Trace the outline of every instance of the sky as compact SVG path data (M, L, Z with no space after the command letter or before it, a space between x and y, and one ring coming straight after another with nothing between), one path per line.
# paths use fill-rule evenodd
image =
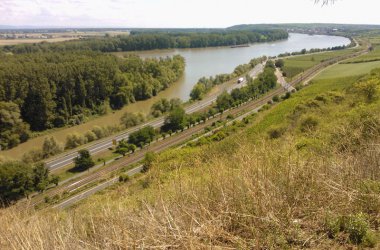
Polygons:
M315 4L314 0L176 0L0 0L0 25L48 27L119 27L128 28L133 27L172 28L176 27L181 28L212 28L227 27L238 24L269 23L340 23L363 24L380 24L380 0L336 0L334 4L326 6Z

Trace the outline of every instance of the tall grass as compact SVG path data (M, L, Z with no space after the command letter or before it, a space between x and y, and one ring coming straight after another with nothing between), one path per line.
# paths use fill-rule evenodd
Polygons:
M35 212L18 208L11 208L0 211L0 249L128 249L132 248L217 249L282 249L287 248L336 249L359 245L363 247L376 247L380 222L380 126L379 99L371 103L364 102L349 84L332 92L333 82L328 92L318 94L316 83L270 110L264 112L258 122L266 125L257 124L220 142L197 147L171 150L160 155L147 174L90 199L81 205L66 211L45 211ZM271 127L280 123L285 132L271 140L267 133ZM313 129L301 129L307 117L315 118ZM271 119L281 111L282 121ZM252 133L255 128L260 128L260 132ZM328 89L326 81L322 89Z

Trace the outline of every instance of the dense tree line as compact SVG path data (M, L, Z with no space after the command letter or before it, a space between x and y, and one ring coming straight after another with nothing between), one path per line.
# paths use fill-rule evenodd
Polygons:
M135 145L135 147L142 147L151 142L161 134L164 138L166 134L172 134L173 132L180 131L190 126L203 121L219 112L222 112L228 109L236 106L251 99L255 99L276 87L277 83L277 78L275 74L275 66L272 61L268 61L263 71L256 79L248 78L247 81L247 86L235 89L230 93L225 92L218 96L215 105L206 112L187 114L181 105L178 105L171 109L166 117L164 123L158 132L153 127L149 126L143 128L133 133L129 136L128 143L119 144L116 152L124 155L129 152L133 152L135 150L130 149L130 145Z
M17 200L22 198L27 197L34 192L43 192L51 184L57 185L59 180L56 176L50 176L49 171L43 164L39 164L35 166L30 165L22 162L5 162L0 164L0 206L7 205Z
M9 46L4 46L3 50L7 52L11 52L16 54L21 53L50 52L58 52L78 50L88 50L104 52L131 51L178 48L194 48L224 46L237 45L252 43L273 41L288 38L288 34L285 30L279 29L273 29L271 30L246 30L244 31L226 30L203 32L135 32L128 36L122 35L116 37L94 38L56 43L52 44L48 43L28 44Z
M172 58L150 59L142 59L136 56L129 56L124 59L119 59L114 56L93 52L78 52L62 53L51 52L42 53L0 56L0 101L1 109L0 118L2 122L0 128L1 132L1 148L10 148L28 139L29 128L34 131L41 131L49 128L80 124L87 116L97 114L104 114L109 106L117 110L129 103L150 98L177 80L183 73L185 64L182 56L176 56Z
M223 111L239 104L253 98L255 99L264 94L275 87L277 83L277 78L275 75L275 66L272 61L268 61L264 69L263 73L259 74L257 78L253 80L249 78L247 86L241 88L237 88L233 90L229 93L225 92L218 96L215 108L220 111L224 112Z
M222 84L232 79L247 73L260 63L264 62L266 59L266 57L262 57L260 58L256 58L251 60L249 63L240 65L236 67L232 73L228 74L221 74L207 78L205 77L200 78L197 83L193 88L190 94L191 101L192 100L199 100L203 98L205 94L209 92L213 87L217 85Z

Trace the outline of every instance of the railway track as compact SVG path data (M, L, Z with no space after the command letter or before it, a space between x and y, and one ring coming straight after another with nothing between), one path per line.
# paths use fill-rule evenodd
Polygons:
M83 178L73 183L68 183L62 186L60 186L46 193L46 196L51 198L57 195L60 195L66 192L73 192L88 185L110 177L110 174L115 173L126 166L141 161L147 152L154 152L158 153L183 142L189 139L194 135L202 131L207 127L221 118L219 115L205 121L205 122L189 128L179 133L160 141L156 142L129 156L122 158L115 163L94 173L91 173ZM226 111L221 115L236 115L245 111L256 109L271 101L274 96L285 94L287 91L283 88L279 88L274 90L257 100L249 101L238 107ZM293 87L296 85L320 72L323 69L331 65L344 60L362 55L369 50L363 50L349 55L341 56L327 60L324 62L306 71L301 75L289 83ZM31 199L30 206L35 206L44 202L44 197L39 196Z

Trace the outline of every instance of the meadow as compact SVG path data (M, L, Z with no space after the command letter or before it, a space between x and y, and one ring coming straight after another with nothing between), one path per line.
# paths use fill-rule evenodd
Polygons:
M299 74L312 67L322 62L332 58L349 54L353 52L352 48L347 50L330 51L326 52L318 53L299 56L295 56L289 57L284 59L285 64L284 65L283 70L286 74L287 79L290 80L292 79Z

